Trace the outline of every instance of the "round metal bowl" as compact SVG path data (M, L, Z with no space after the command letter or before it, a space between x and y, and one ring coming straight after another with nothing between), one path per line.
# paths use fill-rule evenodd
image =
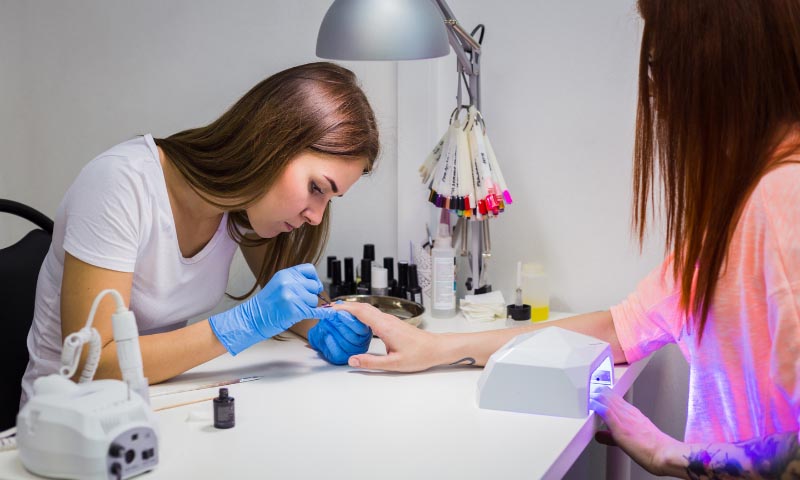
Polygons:
M422 316L425 310L423 306L415 302L399 298L387 296L369 295L347 295L337 297L332 301L357 302L370 304L385 313L390 314L414 326L419 326L422 321Z

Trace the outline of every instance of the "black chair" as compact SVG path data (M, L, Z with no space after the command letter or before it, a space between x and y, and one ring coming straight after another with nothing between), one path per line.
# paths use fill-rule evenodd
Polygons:
M26 339L33 318L36 286L40 268L51 243L54 221L33 208L11 200L0 199L0 212L9 213L27 219L39 227L31 231L15 244L0 250L0 296L2 300L0 344L0 431L13 427L16 423L21 391L21 380L28 362Z

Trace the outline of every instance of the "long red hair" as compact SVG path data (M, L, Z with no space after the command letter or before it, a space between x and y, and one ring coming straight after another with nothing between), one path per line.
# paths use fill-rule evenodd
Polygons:
M681 289L681 304L688 322L692 315L700 340L724 263L729 244L743 207L750 193L768 168L797 149L797 143L778 153L777 147L800 122L800 0L639 0L638 5L644 24L640 57L638 106L634 158L634 176L633 226L641 244L659 185L666 226L666 250L673 255L673 274Z

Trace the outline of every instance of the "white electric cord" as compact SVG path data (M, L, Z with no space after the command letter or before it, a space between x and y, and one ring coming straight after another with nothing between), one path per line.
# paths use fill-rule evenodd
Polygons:
M99 361L101 350L101 339L97 329L85 327L80 330L69 335L65 339L62 351L61 361L62 365L58 372L63 376L70 379L74 374L77 368L79 362L82 349L85 343L89 342L89 352L82 372L78 383L84 383L92 380Z
M93 320L100 302L105 295L111 293L114 298L117 307L116 314L128 311L123 298L119 292L113 289L105 289L99 293L94 300L89 313L86 324L82 329L69 335L65 339L62 350L60 374L67 378L71 378L75 373L80 359L80 355L84 344L89 342L89 352L79 382L84 383L92 380L96 371L99 361L101 350L101 339L97 330L92 327Z
M80 359L80 355L84 344L89 342L89 352L79 382L84 383L92 380L97 368L102 348L100 335L92 325L93 320L100 302L106 294L112 294L116 304L116 310L112 315L112 326L119 364L123 380L145 400L149 402L148 383L144 376L138 337L138 329L133 312L127 309L123 298L119 292L113 289L105 289L99 293L93 302L85 326L80 330L69 335L65 338L62 354L61 367L58 373L67 378L71 378L75 373Z

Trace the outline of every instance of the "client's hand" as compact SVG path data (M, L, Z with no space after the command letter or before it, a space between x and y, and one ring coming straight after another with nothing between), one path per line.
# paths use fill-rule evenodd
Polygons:
M368 326L386 345L387 355L383 356L370 354L363 354L351 356L348 363L352 367L370 369L406 372L422 371L437 365L436 358L439 336L414 327L391 315L387 314L368 304L352 302L345 302L341 304L335 304L332 308L338 311L348 312Z
M600 443L619 446L636 462L651 473L658 475L671 475L676 473L665 470L666 463L665 458L673 457L682 458L680 454L673 453L684 450L684 444L672 438L657 428L648 418L616 392L605 386L596 389L590 393L590 408L602 418L611 432L598 432L595 437Z
M349 313L345 311L334 311L335 315L320 320L308 333L309 345L317 351L329 362L336 365L344 365L348 363L348 359L353 355L364 353L368 350L372 337L372 330Z

